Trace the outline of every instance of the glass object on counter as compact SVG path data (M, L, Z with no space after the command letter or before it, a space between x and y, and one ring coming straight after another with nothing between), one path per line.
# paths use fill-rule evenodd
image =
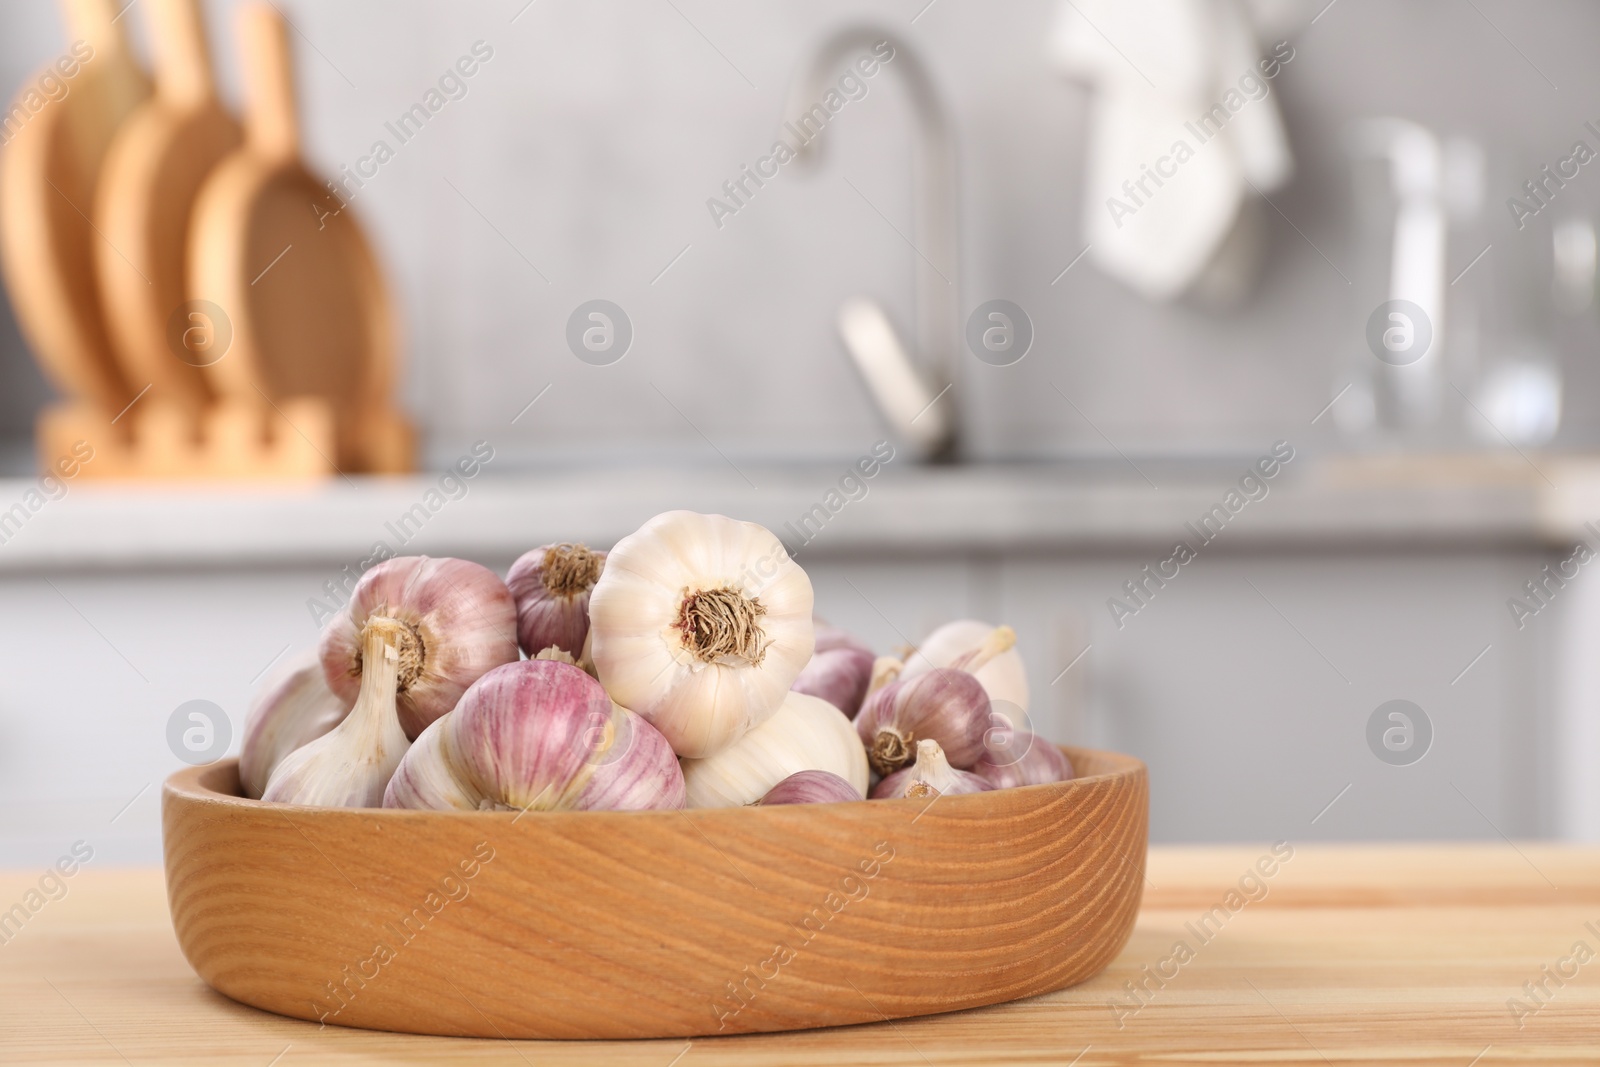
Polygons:
M1484 324L1475 376L1469 388L1472 403L1462 417L1473 441L1488 448L1537 448L1551 443L1560 429L1563 409L1563 377L1558 334L1565 320L1588 313L1595 283L1596 239L1593 224L1586 218L1541 212L1542 218L1523 219L1520 227L1509 224L1510 215L1497 216L1499 235L1489 256L1496 258L1472 289Z
M1352 304L1344 349L1349 353L1334 389L1349 388L1333 409L1345 436L1367 448L1424 451L1542 446L1553 439L1561 424L1563 379L1552 325L1558 311L1584 314L1594 298L1596 252L1595 229L1585 220L1571 218L1552 226L1553 211L1513 225L1496 194L1521 188L1515 159L1498 154L1492 169L1481 143L1466 137L1444 137L1405 119L1373 119L1357 124L1353 140Z

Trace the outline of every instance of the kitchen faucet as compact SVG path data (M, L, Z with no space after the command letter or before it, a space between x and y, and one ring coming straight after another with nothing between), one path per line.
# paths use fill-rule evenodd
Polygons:
M870 25L852 25L834 32L815 50L792 85L785 112L786 121L796 125L819 104L847 63L887 41L894 51L881 69L897 71L907 88L917 128L918 148L915 164L914 220L911 240L915 253L915 350L921 359L914 361L879 300L867 297L848 298L839 309L837 323L844 346L855 362L872 397L897 436L924 461L953 459L957 442L955 410L949 394L953 384L954 347L959 333L957 314L957 187L954 142L948 118L922 62L901 38ZM796 164L815 168L821 157L822 130L796 148Z

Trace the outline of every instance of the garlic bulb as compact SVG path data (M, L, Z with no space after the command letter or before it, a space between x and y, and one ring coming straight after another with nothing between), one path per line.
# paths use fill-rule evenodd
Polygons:
M782 780L770 790L756 803L763 806L858 801L864 799L860 791L843 778L829 771L810 770L797 772Z
M705 758L723 750L778 709L796 676L811 657L814 644L811 583L774 535L759 525L719 516L674 510L657 516L613 547L590 599L590 646L597 677L616 701L643 716L663 734L681 757Z
M807 770L825 770L840 776L864 797L868 783L867 758L853 727L832 705L817 697L790 692L774 714L723 751L708 758L683 760L688 807L727 807L745 805L759 799L790 775Z
M916 743L923 738L935 739L952 764L967 769L983 755L985 736L991 726L990 698L973 674L953 668L937 668L914 677L902 677L870 693L854 723L867 750L873 770L883 776L905 767L916 756Z
M584 544L560 543L540 547L527 552L514 563L507 575L506 584L515 601L517 616L517 636L522 649L531 657L548 648L558 648L576 657L583 655L590 625L588 610L591 590L600 576L607 553L590 550Z
M385 788L410 745L399 723L397 711L398 683L402 667L401 650L410 633L406 624L380 615L365 619L362 653L365 666L357 699L348 716L330 732L290 752L273 771L261 796L264 801L332 807L382 807Z
M1070 761L1056 745L1027 731L999 728L990 731L985 753L970 769L998 789L1070 780L1075 775Z
M319 657L314 650L308 650L295 659L261 691L248 712L241 744L239 774L244 796L259 799L273 771L286 755L307 743L328 733L348 715L351 706L334 695L327 685Z
M991 701L1000 705L996 710L1004 714L1009 704L1025 713L1029 707L1030 695L1025 665L1013 642L1006 650L989 658L980 666L963 666L960 660L978 652L998 628L977 620L959 620L939 627L908 657L903 677L910 678L939 667L956 667L973 673L984 687Z
M916 761L913 765L896 772L883 779L871 793L873 799L911 798L961 794L988 791L995 787L978 775L952 767L937 742L930 739L918 741Z
M607 728L606 742L591 759L594 766L587 783L580 791L572 805L573 810L645 810L683 808L686 798L684 778L678 758L664 737L642 717L613 703L613 718Z
M384 798L384 806L402 808L535 811L608 809L633 810L682 807L684 792L682 773L669 745L645 721L613 703L594 679L572 665L552 660L526 660L494 668L469 688L454 711L429 726L401 763Z
M381 616L402 623L398 707L401 724L408 738L415 739L427 725L449 711L468 687L491 668L519 659L515 606L509 591L494 572L467 560L420 557L393 557L374 566L358 581L346 610L330 620L321 637L320 652L329 687L340 697L353 700L361 684L363 629L370 616Z
M859 709L872 677L875 658L870 648L847 632L819 621L815 626L815 649L811 658L791 686L792 690L819 697L830 702L848 717L853 718Z

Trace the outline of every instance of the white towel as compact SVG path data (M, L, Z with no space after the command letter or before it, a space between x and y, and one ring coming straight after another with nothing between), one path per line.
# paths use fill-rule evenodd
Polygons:
M1151 300L1171 300L1193 287L1231 232L1251 186L1267 194L1287 183L1294 166L1253 20L1237 0L1063 0L1059 23L1050 43L1053 55L1070 73L1091 83L1094 93L1085 168L1085 236L1096 264ZM1285 60L1267 56L1268 67L1278 74Z

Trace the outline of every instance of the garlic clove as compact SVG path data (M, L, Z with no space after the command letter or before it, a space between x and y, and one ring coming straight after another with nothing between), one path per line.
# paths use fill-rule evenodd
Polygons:
M601 573L606 557L606 552L592 550L580 543L562 543L542 546L526 553L514 563L507 575L506 584L515 601L519 644L530 657L542 650L554 646L579 658L583 655L590 627L589 610L590 594Z
M427 725L453 708L468 687L491 668L518 660L515 605L505 584L490 570L470 561L416 556L386 559L366 572L356 586L346 610L330 620L321 637L320 652L329 687L342 698L353 700L362 680L362 631L369 617L380 616L400 622L405 628L400 641L399 716L407 737L416 738Z
M829 771L810 770L797 772L787 777L774 786L756 803L763 806L858 801L863 799L863 794L842 777Z
M872 799L917 798L929 798L939 795L953 795L989 791L995 787L978 775L952 767L937 742L926 738L917 743L917 756L914 764L884 778L872 791Z
M792 685L791 690L823 698L835 706L849 718L853 718L861 706L873 675L875 657L870 648L847 632L818 621L815 626L815 651Z
M773 715L715 756L682 761L689 807L729 807L749 804L766 795L771 789L790 775L807 770L829 771L844 779L863 797L869 784L866 755L852 725L830 704L817 697L791 692Z
M937 628L908 656L903 677L910 678L939 667L959 667L975 675L1002 712L1007 705L1012 705L1024 712L1028 711L1030 696L1025 665L1014 644L1015 634L1010 627L998 627L976 620L958 620ZM1003 643L1005 648L985 654L981 663L962 666L962 658L982 656L986 643Z
M762 526L721 516L675 511L656 516L609 551L606 565L590 596L590 649L597 676L614 699L654 724L683 758L703 758L721 751L775 712L813 652L812 587L804 571L791 560L779 540Z
M944 755L956 768L969 768L983 755L985 736L991 725L990 698L974 675L953 668L938 668L913 677L902 677L869 695L854 723L875 773L889 775L910 764L917 755L917 743L925 738L937 741Z
M351 704L336 697L328 687L318 654L313 648L292 659L260 692L248 712L241 744L239 775L245 796L259 799L272 773L286 755L307 743L328 733L348 716Z
M466 692L457 708L428 728L396 772L383 801L387 807L480 810L639 810L682 806L682 773L669 745L646 722L614 704L595 680L572 665L545 658L503 665L487 673Z
M386 786L411 745L398 721L397 694L402 662L400 651L410 629L398 620L376 615L367 619L363 634L364 669L355 706L334 730L290 752L273 771L261 796L264 801L330 807L381 807Z
M1027 731L1011 729L995 729L990 731L984 755L970 769L998 789L1065 781L1074 777L1074 771L1068 758L1056 745Z

